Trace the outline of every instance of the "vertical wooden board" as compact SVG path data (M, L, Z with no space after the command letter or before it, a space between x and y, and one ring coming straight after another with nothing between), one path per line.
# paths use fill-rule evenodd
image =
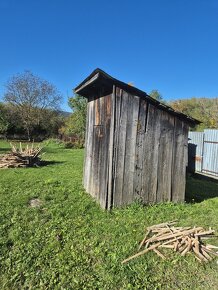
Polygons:
M110 125L108 126L107 127L109 132L110 132L109 136L108 145L108 155L109 153L108 160L108 164L107 171L108 181L107 192L106 207L107 209L111 209L113 205L114 182L114 168L115 150L114 146L115 120L115 104L116 92L116 88L117 87L113 86L113 92L111 96L111 103L110 107L111 117Z
M107 204L108 185L108 181L109 151L110 129L111 119L111 95L109 95L96 98L96 99L89 103L88 131L87 136L86 161L84 164L84 174L89 177L86 179L86 188L87 192L91 194L100 204L102 208L106 208Z
M117 108L116 112L115 139L115 156L114 163L115 167L114 178L114 186L113 205L116 206L122 205L123 180L124 176L125 165L126 143L126 139L127 117L128 107L129 95L125 92L123 92L119 102L118 96L116 96L116 110ZM120 106L120 108L117 107Z
M169 201L171 200L171 182L172 160L173 141L174 129L174 117L164 111L161 111L161 118L160 123L161 127L160 132L160 142L158 156L158 174L157 172L158 181L157 196L156 201L158 202Z
M105 126L105 116L104 107L105 101L104 103L105 97L101 96L96 104L98 107L98 112L97 116L98 120L96 122L96 137L98 141L98 145L97 152L96 152L98 156L96 164L96 172L95 176L96 180L96 198L99 202L102 208L103 206L104 208L104 187L102 183L106 182L105 181L104 170L105 162L107 158L103 158L104 143L105 137L106 139L104 124Z
M157 108L150 104L149 103L147 121L146 135L145 133L143 160L143 169L142 182L143 200L146 203L152 203L156 202L157 182L158 157L159 146L160 134L160 112Z
M84 145L85 149L84 155L83 172L83 185L86 190L87 188L87 174L88 158L88 151L87 153L88 149L88 145L87 147L88 142L89 134L88 136L89 122L89 103L87 103L87 110L86 121L86 125L85 142L85 147Z
M94 101L93 99L89 101L88 106L88 110L89 112L88 117L89 115L88 128L87 140L86 151L86 163L85 168L86 184L85 188L88 193L91 193L91 188L92 170L92 159L93 141L93 136L94 132L93 128L94 120Z
M185 154L184 158L185 166L187 170L188 164L188 139L189 129L189 125L186 123L184 123L184 139L185 147L184 156Z
M147 111L147 101L141 98L140 101L139 106L139 110L137 128L136 144L135 153L135 161L134 182L134 198L139 200L143 200L142 196L144 196L142 184L143 166L143 162L144 146L145 142L144 141L145 137L146 125L147 117L146 119Z
M129 95L128 110L127 115L126 142L125 147L126 145L126 149L124 165L124 178L123 182L122 199L122 204L128 204L134 201L134 183L135 161L135 154L136 144L137 126L138 122L139 104L139 97L135 96Z
M182 121L177 118L175 118L175 124L174 145L174 155L173 160L172 181L172 201L177 202L184 201L185 187L186 163L185 153L186 151L185 146L187 142L186 143L187 134L185 134L186 128L186 127L183 121Z
M95 111L98 110L99 103L98 105L99 99L95 99L94 102L94 115L93 133L92 150L92 154L91 163L92 161L91 170L91 181L90 192L92 196L96 198L98 195L98 170L97 172L98 167L99 149L98 129L98 126L96 126L96 115L98 115L99 114ZM97 121L98 123L98 118Z
M183 202L185 201L185 197L186 181L186 175L188 164L188 140L189 126L188 124L184 122L183 130L184 142L184 150L183 169L183 176L184 178L182 183L183 189L181 191L180 201Z
M109 145L110 135L111 113L111 95L107 95L109 96L104 96L101 100L101 110L102 130L102 134L99 136L101 144L100 143L99 164L99 201L101 205L101 207L105 209L107 207L108 191L108 177L109 155Z

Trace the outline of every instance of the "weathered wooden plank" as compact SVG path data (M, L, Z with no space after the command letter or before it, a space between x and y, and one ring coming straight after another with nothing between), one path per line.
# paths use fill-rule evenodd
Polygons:
M84 177L84 186L87 192L89 192L90 173L91 159L91 151L92 147L91 142L93 131L92 133L90 129L91 127L92 117L91 119L92 113L92 100L90 100L87 105L88 114L87 117L88 117L87 122L87 130L86 137L87 137L86 141L86 145L85 149L86 153L85 155L84 172L85 172Z
M120 95L116 96L116 120L115 133L116 139L115 141L116 159L114 160L115 164L115 178L114 182L115 184L113 201L113 205L116 206L122 205L122 201L123 183L125 166L126 142L126 136L127 120L128 104L129 96L126 92L122 92L121 99L120 97L121 102L119 102L119 96ZM119 106L120 104L120 109L118 108Z
M84 155L83 172L83 185L86 190L87 190L87 182L88 176L87 178L88 169L87 171L88 163L88 152L89 148L88 144L89 136L88 132L89 128L89 124L90 120L89 121L90 116L89 109L89 102L87 103L87 107L86 124L85 141L85 146L84 144L85 150Z
M105 140L107 136L105 134L105 120L106 120L105 116L105 112L104 108L105 104L105 96L101 96L98 100L99 111L98 114L98 121L96 121L96 125L98 142L98 161L96 171L97 187L98 191L96 193L96 198L99 202L102 208L104 208L105 201L105 197L104 186L106 175L105 177L105 172L104 172L106 164L107 156L104 156L105 152L104 151L104 146Z
M148 107L147 125L145 137L144 142L145 142L144 146L143 161L143 168L142 185L143 199L145 203L152 203L156 202L156 195L158 183L157 182L158 155L159 146L160 132L160 111L152 105L150 103Z
M107 167L108 173L107 172L108 179L107 193L106 202L106 207L107 209L111 209L113 205L113 201L114 183L114 169L115 163L114 165L115 153L114 143L115 133L115 104L116 92L116 88L117 87L113 86L113 92L111 96L110 109L111 118L110 119L110 124L111 125L107 126L110 133L109 132L108 149L108 155L109 153L108 159L109 157L108 164L108 169ZM107 116L108 114L109 108L108 110L107 108Z
M100 142L99 165L99 188L100 186L99 195L99 199L101 207L105 209L107 206L108 192L108 177L109 155L109 148L110 134L111 112L111 95L107 95L109 96L104 96L101 100L101 118L102 122L101 133L99 137L100 138Z
M99 124L98 116L97 118L95 117L99 115L98 114L96 111L98 110L98 105L99 99L95 99L94 104L94 115L93 134L92 151L92 155L91 180L91 193L93 197L97 198L99 189L98 186L98 166L99 152L99 148L98 129L98 124L96 127L96 123ZM97 123L96 121L97 119Z
M160 142L158 156L158 173L157 171L158 183L156 202L170 201L171 199L171 187L172 165L172 155L173 145L174 123L174 117L169 115L166 111L161 111L161 115L160 124L161 126L160 131L161 129L160 136Z
M147 101L141 98L140 100L139 109L138 119L137 128L136 147L135 152L135 162L134 183L134 193L135 199L142 200L143 200L142 196L144 196L142 185L143 165L143 159L145 139L146 124L147 118L146 119L147 111Z
M175 121L174 148L173 153L174 157L173 159L172 182L172 201L177 202L184 201L185 187L185 183L186 167L187 157L185 157L187 151L184 146L187 146L187 126L185 126L184 122L176 118Z
M95 100L94 99L89 102L89 124L88 133L89 139L88 137L87 152L87 159L88 159L86 164L87 168L87 192L91 194L93 197L93 157L92 159L94 152L93 144L94 142L94 131L95 113L95 108L94 104Z
M128 204L134 201L134 182L135 160L135 152L136 144L137 126L138 122L139 104L139 97L129 94L128 106L127 111L127 118L126 137L126 141L125 145L126 149L124 164L125 164L122 195L122 204Z

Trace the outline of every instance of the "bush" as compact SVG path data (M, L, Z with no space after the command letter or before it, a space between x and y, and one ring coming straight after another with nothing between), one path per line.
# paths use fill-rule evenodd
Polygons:
M65 142L64 144L64 148L69 149L74 148L74 143L72 142Z
M68 149L72 149L72 148L76 149L80 149L84 148L84 144L82 141L82 143L78 140L74 141L72 141L64 142L64 148Z

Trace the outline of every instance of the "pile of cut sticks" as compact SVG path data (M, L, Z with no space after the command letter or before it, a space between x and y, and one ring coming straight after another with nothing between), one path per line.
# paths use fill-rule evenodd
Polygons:
M209 230L205 230L201 227L175 227L176 221L168 222L148 227L146 234L144 238L141 242L137 253L121 262L125 263L146 253L150 251L153 251L164 260L167 257L159 250L162 248L170 249L181 254L182 257L190 253L194 253L195 258L200 262L206 262L211 261L213 256L218 256L218 252L215 251L218 247L208 244L204 244L202 240L214 237L214 233L215 231L210 228ZM143 246L144 248L143 250L139 251Z
M35 147L33 143L29 146L27 144L25 148L23 148L21 142L19 147L16 147L14 144L10 143L11 147L11 152L7 154L1 155L0 156L0 168L9 168L26 167L39 166L41 161L41 154L42 148L37 146Z

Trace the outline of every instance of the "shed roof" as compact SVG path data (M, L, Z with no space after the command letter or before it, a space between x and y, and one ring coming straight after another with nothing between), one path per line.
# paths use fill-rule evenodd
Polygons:
M145 92L139 89L121 81L111 76L102 70L97 68L74 89L74 92L84 97L88 98L93 95L98 94L100 89L101 93L105 94L111 93L113 89L113 84L124 90L134 95L145 98L149 102L160 109L166 111L170 114L174 115L181 119L182 119L192 125L200 124L201 122L189 116L175 110L169 106L151 97Z

